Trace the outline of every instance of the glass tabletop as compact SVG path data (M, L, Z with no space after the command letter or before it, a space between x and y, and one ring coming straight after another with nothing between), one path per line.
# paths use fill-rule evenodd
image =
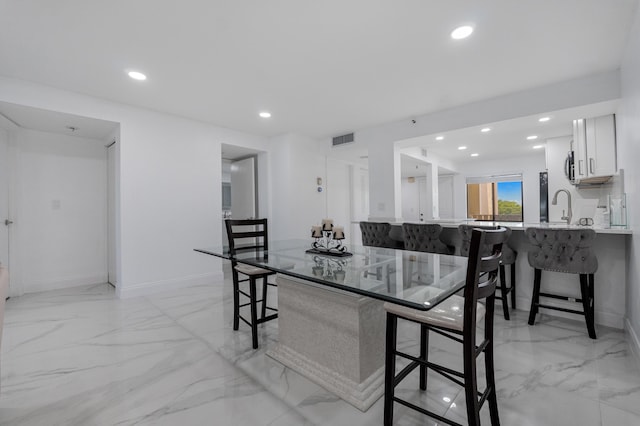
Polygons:
M269 241L269 252L261 251L241 252L236 257L237 261L322 285L422 310L428 310L464 287L466 274L467 257L408 251L404 250L356 246L350 245L348 250L353 256L343 257L306 253L311 246L309 240L288 240L286 241ZM194 250L195 251L230 260L228 246L219 246Z

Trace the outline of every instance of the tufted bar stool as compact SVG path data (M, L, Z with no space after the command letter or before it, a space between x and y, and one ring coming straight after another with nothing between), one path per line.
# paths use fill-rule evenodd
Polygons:
M597 259L591 248L596 235L595 231L591 229L563 229L529 228L525 231L529 241L533 248L528 254L528 262L534 269L534 287L529 319L529 325L534 325L539 308L543 308L584 315L589 335L592 339L596 338L594 323L594 275L598 267ZM540 291L542 270L580 275L581 299L555 294ZM540 296L544 297L582 303L583 311L551 306L540 303Z
M362 235L362 241L364 246L391 248L403 248L402 241L395 240L390 236L391 230L391 224L384 222L370 222L364 221L359 223Z
M495 288L500 291L500 297L502 304L504 320L510 320L507 296L510 294L512 309L516 309L516 265L517 253L507 242L502 249L502 256L499 269L500 284ZM496 229L496 227L486 227L471 225L460 225L458 229L462 242L460 249L460 255L468 257L470 244L472 229L476 228L481 229ZM510 265L510 284L507 288L506 275L506 266ZM507 228L507 241L513 231L510 228ZM490 248L486 247L483 254L489 253Z
M437 224L418 224L404 223L402 226L403 231L404 247L406 250L453 255L455 248L444 244L440 239L440 235L442 231L441 225Z

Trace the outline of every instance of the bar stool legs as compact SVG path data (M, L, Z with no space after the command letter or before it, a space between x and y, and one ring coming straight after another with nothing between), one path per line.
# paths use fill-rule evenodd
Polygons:
M540 292L541 274L541 270L536 268L534 271L534 286L531 305L529 318L528 323L530 325L534 325L536 316L538 312L539 300Z
M511 281L511 297L512 309L516 310L516 275L515 262L511 265L510 269Z
M501 264L499 268L500 283L500 287L497 287L500 291L503 313L505 320L510 320L510 317L508 305L508 295L511 294L511 301L512 309L516 309L516 277L515 262L510 265L510 285L511 286L507 287L506 278L506 265Z
M419 367L419 386L422 391L427 391L427 372L430 368L464 387L468 425L473 426L480 425L480 410L485 400L488 402L491 422L492 426L500 426L498 410L494 368L493 331L494 298L487 298L486 309L486 318L484 336L484 343L478 347L474 336L469 333L464 333L463 344L463 372L459 373L428 362L429 326L420 323L420 354L418 358L408 357L413 362L396 374L396 355L407 356L397 350L397 332L398 316L387 311L386 336L385 372L384 415L384 425L389 426L393 425L394 407L394 402L399 403L429 416L444 423L454 425L459 424L395 396L395 387L415 369ZM476 358L480 352L484 352L485 363L486 389L480 394L478 390Z
M393 408L395 383L396 355L397 325L397 317L391 313L387 313L386 328L386 337L385 382L384 407L384 426L392 426L393 420ZM421 378L421 386L422 384L422 376Z
M582 297L582 301L589 337L596 340L596 335L594 325L594 274L581 274L580 279Z
M596 340L595 324L594 291L594 274L579 274L581 293L581 298L577 299L550 293L540 292L541 280L541 269L534 268L534 287L528 324L535 325L535 319L540 307L550 309L582 315L584 315L589 337ZM562 300L578 302L582 304L583 310L581 311L542 304L540 302L540 296Z

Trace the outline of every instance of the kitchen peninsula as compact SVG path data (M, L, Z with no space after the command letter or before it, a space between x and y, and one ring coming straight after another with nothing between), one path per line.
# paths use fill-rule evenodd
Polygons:
M598 260L599 267L595 275L595 323L601 325L623 330L625 318L627 261L628 257L627 245L632 233L631 229L621 228L608 228L593 226L568 225L556 222L548 223L496 222L446 219L420 222L421 223L436 223L442 226L441 240L448 245L455 246L458 252L461 243L457 228L460 224L484 226L506 226L513 230L508 244L519 253L516 262L516 282L517 292L516 309L528 311L530 306L533 288L534 272L527 260L529 245L524 230L533 227L541 227L579 229L590 228L596 231L596 242L593 248ZM544 271L543 288L553 287L556 292L579 296L579 286L576 276ZM567 317L576 320L581 320L574 315L545 310L544 314ZM554 306L571 307L569 303L555 300L547 302ZM392 224L396 231L401 228L402 222ZM400 231L393 234L402 235Z

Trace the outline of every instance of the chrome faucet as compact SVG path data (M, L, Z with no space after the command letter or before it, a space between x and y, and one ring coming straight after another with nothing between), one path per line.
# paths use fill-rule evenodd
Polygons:
M565 210L562 211L562 215L561 219L566 220L568 225L572 224L571 223L572 215L572 210L571 195L569 191L565 189L560 189L555 192L555 193L552 200L552 205L557 205L557 199L558 195L560 192L564 192L567 194L568 200L568 211L566 217L565 214Z

